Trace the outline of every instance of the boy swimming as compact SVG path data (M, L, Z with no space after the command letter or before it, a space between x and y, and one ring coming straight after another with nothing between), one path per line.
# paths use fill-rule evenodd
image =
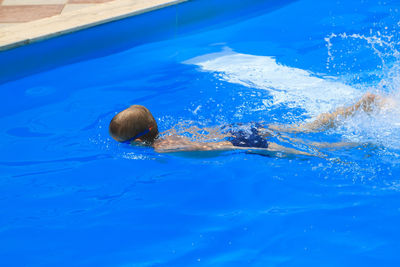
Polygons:
M247 125L231 125L222 127L218 129L207 129L208 131L219 130L213 137L225 141L211 142L199 142L193 141L184 136L175 134L160 138L157 124L153 116L149 110L143 106L137 105L133 105L114 116L110 123L109 130L110 134L116 141L129 144L132 142L137 142L151 146L159 153L186 152L193 151L221 151L238 149L251 150L255 150L273 153L283 152L288 154L311 155L308 153L284 147L266 140L270 134L260 123L251 123Z
M173 134L160 137L156 121L150 111L143 106L138 105L134 105L120 112L114 116L110 123L109 128L110 134L116 141L129 144L133 142L137 142L151 146L159 153L186 152L193 151L213 151L236 150L244 150L265 153L271 155L278 153L297 155L311 155L311 154L291 148L285 147L269 141L273 131L286 132L313 132L325 130L334 127L339 118L345 118L353 115L356 111L361 110L365 112L371 112L375 106L382 107L389 103L388 99L367 93L358 102L351 106L347 107L341 107L330 113L324 113L318 116L313 122L296 125L270 125L266 127L259 123L237 124L233 124L220 127L206 129L205 131L214 132L214 138L222 141L203 142L199 141L193 141L183 135ZM312 142L312 145L317 146L332 147L343 146L349 143L338 143L332 144Z

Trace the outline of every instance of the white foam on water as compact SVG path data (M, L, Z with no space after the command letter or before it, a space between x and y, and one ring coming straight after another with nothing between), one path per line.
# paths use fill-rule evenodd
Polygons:
M358 98L361 94L361 92L349 86L329 78L321 78L308 71L283 65L276 62L275 58L267 56L261 56L237 53L231 50L227 50L223 52L210 54L194 58L184 62L186 64L191 64L199 66L203 72L204 71L215 73L217 77L221 80L255 89L267 90L273 99L262 103L269 108L278 107L284 105L290 108L300 108L304 110L306 115L313 117L323 112L327 112L338 106Z
M122 158L136 160L145 160L149 159L149 157L144 155L133 152L127 152L129 153L124 153L122 154Z

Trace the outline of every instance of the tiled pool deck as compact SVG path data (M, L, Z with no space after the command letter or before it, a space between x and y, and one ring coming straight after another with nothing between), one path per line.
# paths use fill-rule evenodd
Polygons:
M30 43L60 35L119 19L139 14L167 6L183 2L188 0L0 0L0 51L9 49Z
M18 24L58 15L67 13L76 10L97 5L101 3L109 2L114 0L0 0L0 27L3 28Z

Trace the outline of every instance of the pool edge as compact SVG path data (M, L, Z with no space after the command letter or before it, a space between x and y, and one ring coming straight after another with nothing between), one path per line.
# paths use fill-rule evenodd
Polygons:
M93 7L83 9L73 12L30 22L0 30L0 51L4 51L59 36L85 29L95 26L125 18L138 15L185 2L190 0L143 0L139 1L129 0L117 0L115 1L106 3Z

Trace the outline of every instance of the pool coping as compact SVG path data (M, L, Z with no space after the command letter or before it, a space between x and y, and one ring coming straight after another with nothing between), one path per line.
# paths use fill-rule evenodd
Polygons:
M0 52L21 46L40 41L77 31L91 27L125 18L138 15L165 7L178 4L190 0L117 0L95 6L81 9L72 12L34 21L11 26L7 28L0 29Z

